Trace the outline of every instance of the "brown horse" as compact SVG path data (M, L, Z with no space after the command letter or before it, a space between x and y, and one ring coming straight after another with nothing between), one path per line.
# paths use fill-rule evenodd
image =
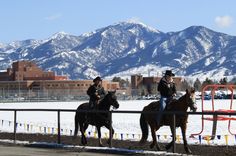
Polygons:
M142 113L140 119L140 124L142 132L142 137L140 141L140 145L146 142L148 135L148 125L150 126L152 135L153 141L150 146L152 149L155 145L157 149L158 150L162 150L157 142L156 135L155 131L156 132L161 126L170 126L171 131L173 136L174 131L173 122L173 115L167 114L163 114L163 116L160 125L157 125L156 117L158 112L156 113L150 114L146 113ZM186 94L181 97L177 100L174 100L170 102L167 107L168 107L168 111L178 111L187 112L189 106L191 110L196 111L197 108L196 108L194 104L195 100L194 99L195 95L195 91L193 88L189 90L186 90ZM186 127L188 116L189 115L176 115L176 123L175 121L176 126L181 128L183 139L185 151L188 153L192 153L188 146L186 138ZM153 102L149 104L150 105L144 107L143 112L150 111L158 111L159 109L159 101L155 102ZM174 140L175 142L174 137L171 138L173 138L171 142L165 146L166 150L170 149L172 147Z

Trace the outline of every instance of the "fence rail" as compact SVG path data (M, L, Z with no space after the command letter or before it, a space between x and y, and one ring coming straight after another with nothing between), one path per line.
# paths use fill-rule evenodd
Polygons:
M92 110L84 110L66 109L16 109L0 108L0 111L10 111L14 112L14 133L13 131L14 139L14 143L16 143L17 133L17 126L16 128L17 122L16 123L17 117L17 112L26 111L34 111L53 112L57 112L57 126L58 130L57 139L57 143L60 144L61 142L61 137L60 124L61 124L60 120L60 116L61 112L76 112L76 111L80 112L99 113L109 113L110 120L112 121L112 114L114 113L118 113L137 114L142 114L140 113L150 114L157 113L157 111L126 111L120 110L110 111ZM176 115L203 115L201 116L207 115L211 115L215 116L222 115L236 116L236 111L234 112L192 112L171 111L165 111L167 112L163 112L163 114L168 114L173 116L173 121L176 121L175 120ZM175 152L175 142L173 142L173 152ZM175 122L173 122L173 126L175 130L175 126L176 128ZM112 147L112 140L109 141L111 142L110 147ZM175 137L176 132L174 131L174 136L172 137ZM110 130L110 136L112 135ZM111 130L111 126L110 124L110 128ZM110 122L111 124L113 123L111 122Z

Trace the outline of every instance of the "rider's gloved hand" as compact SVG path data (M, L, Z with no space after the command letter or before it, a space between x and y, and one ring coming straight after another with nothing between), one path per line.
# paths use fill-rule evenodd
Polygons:
M98 94L97 96L97 100L99 100L101 98Z

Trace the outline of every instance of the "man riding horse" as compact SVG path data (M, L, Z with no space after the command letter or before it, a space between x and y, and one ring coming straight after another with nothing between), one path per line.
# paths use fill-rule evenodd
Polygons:
M175 74L173 74L171 70L166 70L165 74L161 79L158 85L158 91L159 91L161 96L160 99L160 105L159 112L156 119L157 123L157 125L161 125L160 124L162 117L163 112L170 101L172 100L176 93L176 89L175 84L173 80L173 76L174 78Z
M112 105L115 109L119 108L119 103L118 103L116 95L115 96L116 91L109 91L106 93L101 85L102 80L100 77L96 77L93 81L94 83L95 84L91 85L87 91L87 95L88 94L90 98L89 103L84 103L79 106L78 107L75 116L75 123L74 138L76 137L80 126L81 135L82 135L81 139L81 143L86 146L87 142L85 132L88 127L88 125L92 125L96 126L98 134L98 140L99 146L104 146L102 145L101 136L101 127L104 126L111 131L111 135L110 134L111 139L114 133L114 129L111 126L111 120L108 113L98 112L100 111L104 111L108 112L109 110ZM91 113L85 112L81 112L81 110L88 110L86 111L92 110L92 112Z
M93 80L94 84L89 87L87 91L87 93L89 96L90 97L89 102L89 107L92 109L96 109L98 105L99 101L100 101L105 97L106 93L103 87L102 86L102 80L99 76L97 77Z

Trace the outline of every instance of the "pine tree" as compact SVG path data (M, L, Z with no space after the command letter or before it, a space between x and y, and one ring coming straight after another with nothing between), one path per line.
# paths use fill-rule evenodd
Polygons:
M119 82L119 84L121 88L126 87L130 86L129 85L129 83L128 79L125 80L119 77L114 77L112 80L112 82Z
M194 88L198 91L202 90L201 89L202 84L201 83L199 79L197 78L195 82L194 83Z
M181 91L185 91L187 89L191 87L191 85L184 79L185 80L181 83L180 88Z
M206 86L207 85L213 84L213 81L210 79L206 78L204 82L202 84L202 88Z
M227 78L222 78L224 79L220 79L220 84L225 85L227 84Z

